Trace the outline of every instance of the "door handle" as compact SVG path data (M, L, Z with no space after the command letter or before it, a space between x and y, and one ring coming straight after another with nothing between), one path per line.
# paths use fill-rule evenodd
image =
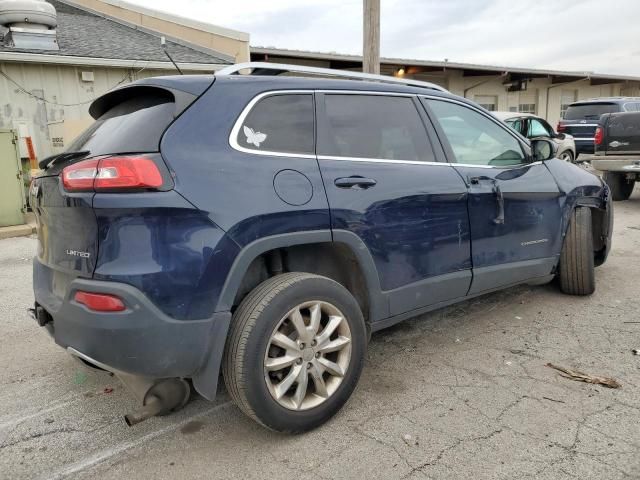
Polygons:
M499 182L493 178L485 176L480 176L478 177L468 177L469 184L474 185L478 185L482 181L487 181L492 183L492 190L494 195L496 199L497 207L496 217L491 221L497 225L501 225L505 223L504 198L503 194L499 185Z
M367 178L359 176L352 176L348 177L344 177L338 178L334 180L334 184L339 188L352 188L356 187L361 189L365 189L370 188L376 185L377 181L375 179Z
M505 219L504 206L504 197L497 181L494 180L493 191L496 197L497 205L497 216L493 219L493 223L497 225L504 224Z

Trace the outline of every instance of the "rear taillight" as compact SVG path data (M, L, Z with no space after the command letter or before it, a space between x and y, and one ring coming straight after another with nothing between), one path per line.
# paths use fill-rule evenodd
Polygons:
M594 141L595 145L601 145L603 140L603 128L600 126L599 125L596 129L594 137Z
M556 129L556 130L558 133L562 133L566 131L566 126L565 126L559 122L558 123Z
M77 163L65 168L62 172L62 179L64 188L69 191L74 191L93 190L94 181L97 172L99 160L88 160Z
M121 299L113 295L79 291L75 293L74 299L76 302L84 305L91 310L103 312L115 312L124 311L126 307Z
M163 186L164 181L160 169L153 159L143 156L116 156L99 159L85 160L69 166L62 171L62 182L66 191L96 191L130 189L157 189Z

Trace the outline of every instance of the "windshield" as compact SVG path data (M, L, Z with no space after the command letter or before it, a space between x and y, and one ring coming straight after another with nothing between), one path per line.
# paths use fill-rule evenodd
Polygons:
M608 113L612 113L620 111L619 105L615 103L590 103L588 104L578 104L569 106L565 114L564 119L569 120L592 119L596 120L600 118L601 115Z

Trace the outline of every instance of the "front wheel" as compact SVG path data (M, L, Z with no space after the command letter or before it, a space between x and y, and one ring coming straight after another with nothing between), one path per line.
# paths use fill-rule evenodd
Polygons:
M574 163L574 158L573 153L569 150L565 150L557 157L561 160L566 161L570 163Z
M615 201L623 201L629 199L635 184L635 179L629 179L626 174L614 172L605 171L603 175L603 179L607 184L611 191L612 199Z
M330 419L346 402L354 390L363 367L367 338L364 320L357 301L343 286L328 278L306 273L285 273L265 281L246 296L233 316L224 356L223 374L227 388L233 400L243 412L266 427L281 432L297 433L313 429Z
M560 287L564 293L572 295L591 295L595 290L595 281L594 258L592 229L591 210L585 207L577 207L572 214L561 253L559 273Z

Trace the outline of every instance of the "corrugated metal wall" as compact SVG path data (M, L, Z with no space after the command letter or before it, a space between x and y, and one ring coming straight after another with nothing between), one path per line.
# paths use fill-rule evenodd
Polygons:
M142 67L130 69L119 68L81 67L0 62L0 92L0 128L9 128L18 130L20 135L31 135L38 159L62 151L91 121L88 111L88 107L92 100L116 86L141 78L160 75L175 74L176 71L147 70ZM94 81L82 81L81 76L82 72L93 72ZM25 146L21 144L22 156L27 157Z

